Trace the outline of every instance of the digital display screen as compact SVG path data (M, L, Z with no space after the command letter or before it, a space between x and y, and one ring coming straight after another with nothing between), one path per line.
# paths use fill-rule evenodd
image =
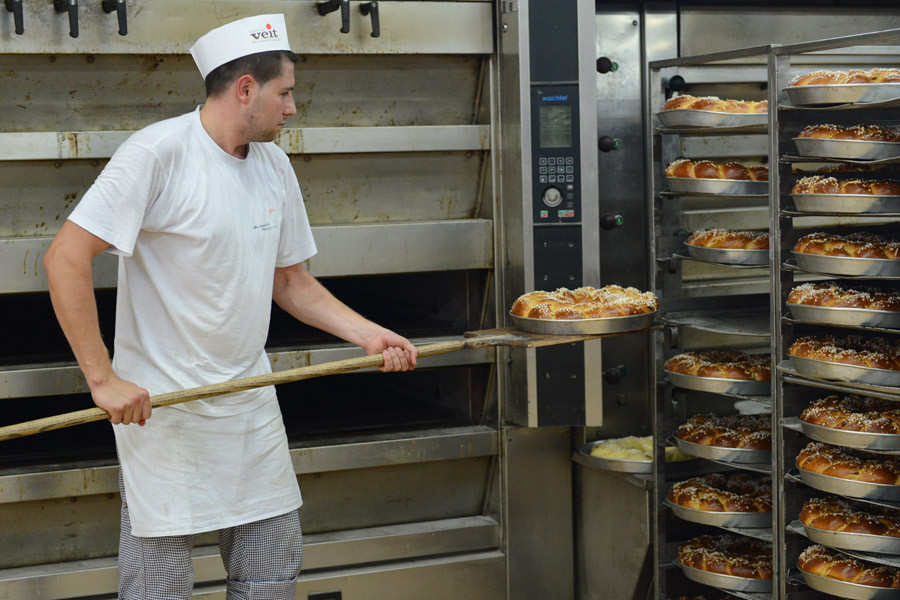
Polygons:
M540 148L553 148L572 147L572 126L571 107L567 105L540 105L539 110L539 124Z

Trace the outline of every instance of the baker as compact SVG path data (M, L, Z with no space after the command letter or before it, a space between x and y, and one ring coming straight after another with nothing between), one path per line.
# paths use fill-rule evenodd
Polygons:
M230 22L202 36L190 50L206 84L206 102L194 112L149 125L122 144L61 228L44 257L53 307L86 379L94 402L110 414L120 462L122 503L119 560L119 599L150 600L190 598L193 585L191 551L195 534L216 530L227 575L228 598L293 599L302 559L302 539L298 511L302 501L274 388L268 387L153 410L148 396L271 372L265 349L272 300L294 317L384 357L383 371L405 371L416 367L417 349L405 338L360 316L330 294L300 263L317 253L298 182L287 155L272 142L288 117L297 113L293 97L295 56L290 50L284 16L270 13ZM103 251L120 256L113 361L100 335L91 274L91 260Z

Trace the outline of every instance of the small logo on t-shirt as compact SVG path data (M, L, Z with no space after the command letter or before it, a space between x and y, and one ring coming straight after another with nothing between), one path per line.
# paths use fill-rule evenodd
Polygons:
M280 216L276 208L269 208L267 216L267 222L253 226L253 229L264 231L268 231L280 227Z

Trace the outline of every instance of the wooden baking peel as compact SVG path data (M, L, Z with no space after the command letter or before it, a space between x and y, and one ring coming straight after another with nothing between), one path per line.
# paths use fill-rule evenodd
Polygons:
M382 354L376 354L287 370L157 395L150 398L152 408L160 407L262 387L381 366L383 362ZM553 335L530 333L512 327L468 332L460 339L423 345L418 347L418 358L455 352L459 350L501 346L532 348L598 339L622 334L585 334ZM95 407L2 427L0 427L0 441L7 440L62 428L107 419L110 415L99 407ZM654 326L648 329L660 328Z

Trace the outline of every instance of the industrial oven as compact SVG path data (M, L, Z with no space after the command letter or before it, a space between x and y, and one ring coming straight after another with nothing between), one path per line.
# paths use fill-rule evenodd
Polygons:
M678 521L659 505L672 476L658 457L655 474L638 476L598 470L577 451L593 439L656 433L659 447L680 419L699 411L730 412L738 399L679 390L663 378L661 362L679 350L732 347L765 351L783 341L769 303L784 287L764 269L733 269L693 262L678 254L685 233L702 226L769 228L769 201L761 196L732 199L668 194L660 184L662 163L680 156L771 159L766 130L691 136L659 128L654 116L665 96L680 93L764 100L772 92L766 52L742 52L710 63L707 55L739 48L786 44L900 26L890 5L780 8L686 3L610 3L502 0L349 2L329 1L145 0L40 2L9 0L0 9L0 299L5 317L0 355L1 425L92 406L87 390L53 315L40 258L61 224L116 148L133 130L188 111L203 102L203 84L187 51L197 36L222 23L255 13L284 12L297 55L296 113L278 139L297 172L320 252L307 267L352 308L422 344L456 338L466 331L509 325L508 309L518 294L533 289L617 283L657 292L663 303L662 329L547 349L479 349L425 359L413 374L363 372L278 386L304 502L305 561L297 598L528 598L666 598L704 590L670 563L675 545L703 528ZM114 443L107 423L93 423L0 444L0 599L114 598L119 505ZM267 348L274 371L346 358L360 352L293 321L275 308ZM197 598L224 598L223 572L213 534L198 539L194 554ZM93 265L102 331L112 341L117 263L103 255ZM873 53L856 50L795 58L788 66L897 63L896 47ZM777 522L768 535L794 561L798 541L782 537ZM710 319L725 303L739 309L741 318ZM772 589L778 598L795 592L787 586Z

